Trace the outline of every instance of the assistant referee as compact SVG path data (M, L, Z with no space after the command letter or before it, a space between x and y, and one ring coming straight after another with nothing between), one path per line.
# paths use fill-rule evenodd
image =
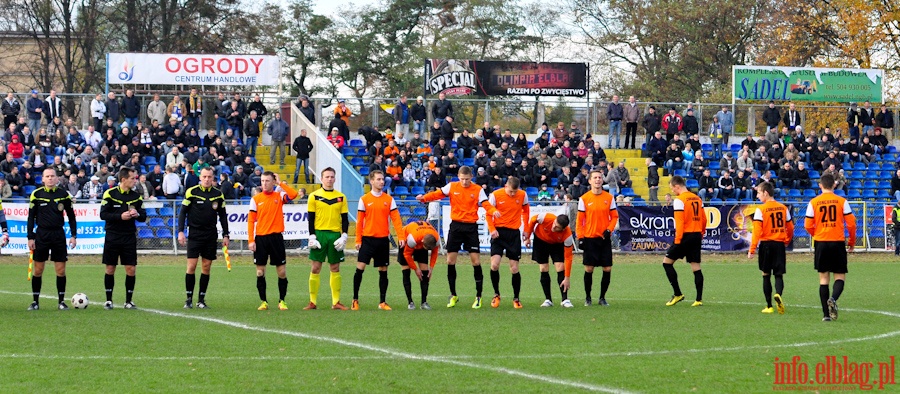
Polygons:
M200 284L197 307L201 309L208 308L205 299L210 277L211 264L217 257L218 241L217 230L215 225L217 218L221 225L223 240L223 246L227 247L229 243L229 233L224 194L214 186L215 172L210 166L200 170L200 184L188 189L182 202L183 206L179 214L178 227L178 242L183 246L187 246L187 270L185 276L186 299L184 309L192 309L193 294L196 281L195 274L198 258L202 258ZM186 222L189 230L187 238L184 233Z
M34 273L31 281L33 297L33 301L28 310L38 310L40 293L42 285L42 275L47 259L50 258L54 263L57 277L56 281L59 300L58 309L63 310L69 309L65 302L66 282L65 266L67 259L66 238L64 228L63 212L68 216L71 236L69 244L73 249L76 245L76 236L77 230L76 219L71 195L63 189L57 187L58 177L55 169L48 168L43 171L42 177L43 187L34 190L30 197L30 203L27 221L27 234L29 250L33 251L34 265Z

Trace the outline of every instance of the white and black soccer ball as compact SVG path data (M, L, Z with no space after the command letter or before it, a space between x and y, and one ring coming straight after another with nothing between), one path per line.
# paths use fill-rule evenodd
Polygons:
M72 298L72 306L76 309L85 309L89 306L89 301L87 295L83 293L76 293Z

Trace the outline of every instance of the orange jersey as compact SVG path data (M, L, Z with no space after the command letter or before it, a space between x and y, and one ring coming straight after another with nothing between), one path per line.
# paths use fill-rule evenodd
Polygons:
M399 148L395 146L394 147L388 146L383 149L383 155L385 159L389 159L393 160L398 154L399 156Z
M675 244L680 244L684 233L700 233L702 237L705 233L707 222L707 217L704 210L702 200L696 195L690 192L686 191L673 198L673 205L676 233L674 241Z
M261 192L256 195L251 199L248 220L248 238L249 242L255 242L256 235L265 235L277 233L282 233L284 230L284 221L283 204L297 197L298 193L285 182L281 182L280 186L283 191L274 191L269 193Z
M403 168L398 165L397 166L393 165L386 167L386 173L388 177L401 176L402 174Z
M522 190L517 190L514 196L509 196L505 189L499 189L490 194L488 201L493 206L501 213L501 217L496 219L491 215L486 215L486 220L489 231L494 232L497 227L518 230L522 225L528 221L530 214L530 210L529 201L526 193Z
M595 238L603 236L604 231L614 231L618 221L617 207L614 199L610 193L606 192L595 194L590 190L579 198L576 225L576 232L579 238Z
M752 240L750 246L750 252L754 254L760 241L775 241L782 242L787 246L791 241L794 229L791 213L789 208L782 204L773 200L764 203L756 209L753 218L753 225Z
M417 221L407 225L402 229L405 236L406 245L404 249L404 255L407 261L413 263L413 250L424 250L423 240L426 235L431 234L438 241L435 248L430 251L430 267L433 268L435 266L438 254L440 242L440 238L438 232L429 223L422 221ZM410 268L415 269L412 265Z
M487 215L492 215L496 210L489 202L487 196L481 187L473 183L467 188L463 187L459 182L452 182L439 189L424 195L423 202L437 201L445 197L449 197L451 210L451 220L456 222L467 223L477 223L478 219L478 207L481 206L487 211Z
M424 155L428 156L431 155L432 151L431 147L429 146L421 146L416 150L416 154L422 156L420 155Z
M548 212L543 214L535 215L531 217L525 229L525 239L530 238L532 234L540 240L549 244L562 244L565 248L565 276L570 277L573 254L574 239L571 230L569 226L564 227L562 231L555 233L552 229L557 216Z
M849 245L854 245L856 240L856 220L847 200L830 192L824 192L809 202L806 213L805 228L815 241L849 241ZM845 237L845 227L849 232L849 237Z
M374 191L362 196L359 201L358 206L356 237L356 245L361 244L363 236L369 237L384 238L390 236L390 228L388 225L389 218L393 224L397 235L402 237L402 221L395 200L391 196L386 193L381 193L376 196Z

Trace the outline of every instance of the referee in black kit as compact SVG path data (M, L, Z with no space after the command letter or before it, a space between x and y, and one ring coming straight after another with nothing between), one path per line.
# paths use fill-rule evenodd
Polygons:
M202 309L208 308L205 300L212 262L216 260L218 247L216 223L217 218L221 224L223 239L223 246L227 247L229 243L229 230L224 196L222 192L213 186L215 177L213 168L207 167L200 170L200 183L188 189L183 200L178 222L178 241L180 245L187 246L187 270L185 276L186 299L184 309L191 309L195 284L195 272L199 258L202 258L202 263L197 308ZM187 239L184 232L186 222L189 230Z
M33 251L34 271L32 282L33 301L28 310L38 310L40 293L42 285L42 276L47 258L54 262L56 274L56 281L59 300L58 309L63 310L69 309L64 301L66 289L66 276L65 271L67 259L67 251L63 212L68 216L71 236L69 244L73 249L76 245L77 226L72 197L67 191L57 186L58 178L56 170L52 168L48 168L43 171L42 177L43 187L34 190L30 197L29 211L27 221L27 236L29 250Z
M136 180L136 170L124 166L117 174L119 185L106 191L103 196L100 211L100 218L106 222L105 229L106 233L102 261L105 266L105 277L104 281L106 296L105 309L109 310L113 309L112 297L115 279L116 266L120 263L125 266L126 274L125 286L126 290L126 301L124 305L124 309L137 309L132 300L134 289L137 260L136 221L146 221L147 215L142 205L142 195L133 190Z

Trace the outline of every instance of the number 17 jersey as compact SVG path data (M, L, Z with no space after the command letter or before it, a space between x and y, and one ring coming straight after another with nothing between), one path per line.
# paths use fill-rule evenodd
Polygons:
M707 218L703 206L703 200L693 193L685 191L674 198L673 204L676 232L674 243L680 245L684 233L700 233L701 237L705 232L707 224Z

